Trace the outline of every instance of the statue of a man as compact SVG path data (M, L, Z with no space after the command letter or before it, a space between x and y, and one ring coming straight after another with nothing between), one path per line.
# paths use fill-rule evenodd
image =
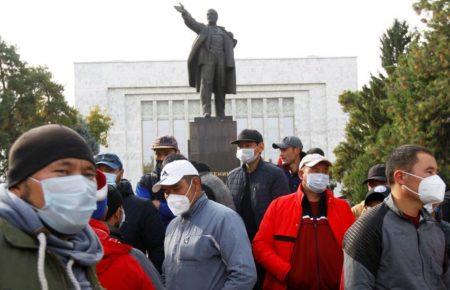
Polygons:
M189 85L196 88L200 93L204 117L211 117L211 96L214 91L215 97L216 116L220 117L225 117L225 94L236 94L236 79L234 53L233 50L237 42L234 38L232 33L225 30L225 28L216 25L218 17L217 12L212 9L208 10L207 15L208 25L197 22L183 6L184 5L180 4L174 8L180 12L186 25L192 30L198 34L190 53L188 61L189 81Z

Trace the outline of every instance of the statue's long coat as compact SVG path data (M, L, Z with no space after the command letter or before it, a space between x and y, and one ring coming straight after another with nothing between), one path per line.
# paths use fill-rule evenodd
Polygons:
M183 13L182 15L186 25L199 35L194 42L188 59L189 85L196 88L198 93L200 91L201 77L201 65L206 63L206 58L209 52L207 50L205 43L210 40L210 26L198 22L189 15L189 13ZM237 42L233 37L232 33L226 31L224 27L217 26L224 32L224 49L226 73L226 79L225 94L236 94L236 77L234 53L233 49ZM214 89L215 94L215 88Z

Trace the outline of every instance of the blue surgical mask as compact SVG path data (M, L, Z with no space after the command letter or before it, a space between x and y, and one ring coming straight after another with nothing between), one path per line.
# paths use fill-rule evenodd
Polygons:
M49 227L60 233L69 235L79 233L86 227L93 212L96 208L96 193L97 187L96 182L89 179L81 175L74 175L70 176L49 178L39 181L30 177L30 179L41 184L45 200L45 206L40 209L36 209L39 217Z
M116 183L117 175L113 173L111 173L103 172L106 178L107 184L112 185L114 185L115 187Z
M323 193L329 184L329 175L320 173L310 173L308 174L307 175L307 187L311 190L316 193Z

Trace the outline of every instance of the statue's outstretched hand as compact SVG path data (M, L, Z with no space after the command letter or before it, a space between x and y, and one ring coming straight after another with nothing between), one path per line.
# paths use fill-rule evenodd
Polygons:
M185 10L183 5L180 3L179 3L178 7L176 4L174 7L178 12L183 13L187 11Z

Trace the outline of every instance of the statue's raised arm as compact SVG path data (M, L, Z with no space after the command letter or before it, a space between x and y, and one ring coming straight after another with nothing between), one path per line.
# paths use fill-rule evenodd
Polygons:
M233 34L221 26L217 26L218 14L216 10L210 8L207 12L207 24L197 22L184 7L182 4L173 6L182 16L186 25L198 35L192 46L188 61L189 86L196 88L197 92L200 92L201 101L204 117L211 117L211 103L212 93L214 93L215 98L216 116L222 118L225 116L225 98L226 94L236 94L236 80L235 69L234 48L237 42L234 38Z
M182 16L186 25L187 26L192 30L198 34L205 26L205 24L200 23L195 20L191 15L184 7L180 2L179 5L175 5L174 7L177 11L181 13Z

